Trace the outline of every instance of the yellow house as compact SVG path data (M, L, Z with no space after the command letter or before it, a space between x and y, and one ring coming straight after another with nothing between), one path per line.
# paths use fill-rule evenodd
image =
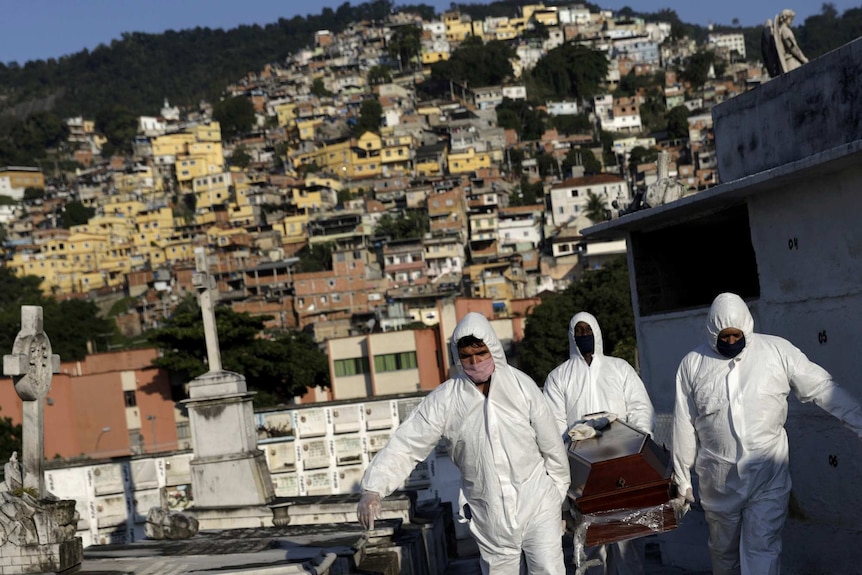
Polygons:
M118 215L130 219L134 218L137 214L146 208L145 204L141 201L128 199L128 196L109 196L108 203L103 205L104 215Z
M221 142L207 142L195 142L189 145L188 151L188 155L192 157L204 157L210 173L224 171L225 167L223 151Z
M291 187L290 192L292 203L300 210L306 212L319 210L322 206L322 195L319 189L309 189L317 186L311 186L307 183L305 187Z
M296 122L296 127L298 134L300 140L309 141L314 141L317 126L323 125L324 122L322 118L313 118Z
M114 186L121 195L139 191L162 191L162 179L155 176L152 166L136 166L132 172L128 173L117 173L113 174Z
M309 221L309 217L307 213L302 213L297 215L287 216L280 222L280 230L282 237L282 243L287 244L292 244L307 240L307 225Z
M381 154L382 144L382 138L377 134L370 131L366 131L355 141L355 145L351 149L350 161L346 171L347 178L365 178L379 176L382 172Z
M434 176L439 176L443 175L443 170L448 162L448 148L443 144L438 144L429 151L417 151L415 162L415 174L421 177Z
M293 102L285 103L275 106L275 111L276 113L278 126L283 127L288 127L296 120L297 116L296 109L297 111L297 104Z
M194 247L190 238L174 238L162 244L163 259L163 263L175 263L181 261L190 261L194 259Z
M405 173L411 170L413 161L413 139L411 135L396 136L394 135L383 138L383 146L381 154L381 160L384 166L391 172Z
M194 135L187 133L178 133L176 134L170 134L156 137L151 140L151 144L154 157L165 156L176 156L186 154L189 146L195 141Z
M249 227L254 226L256 221L255 216L255 210L253 206L247 204L245 205L238 205L232 203L229 212L229 220L232 225L236 226ZM244 229L236 228L244 233L246 233Z
M194 125L189 131L194 137L195 141L200 142L214 142L221 143L222 140L219 121L211 121L210 122Z
M222 205L230 200L231 172L218 173L199 176L195 178L192 183L192 190L196 198L196 211L211 210L215 205Z
M487 152L477 152L472 147L463 152L453 153L448 154L448 170L450 174L460 174L473 172L482 168L490 168L492 164L491 161L491 154Z
M494 39L500 41L505 41L512 40L518 37L523 26L519 27L515 19L508 19L507 21L499 24L494 30Z
M429 66L437 62L449 60L450 52L441 52L423 51L421 54L421 63L425 66Z
M251 182L245 180L241 183L234 182L233 203L238 206L250 206L249 194L251 187ZM232 173L232 181L236 174Z
M17 199L22 199L27 188L33 188L44 189L45 185L44 180L44 176L39 168L29 167L12 166L0 168L0 195L8 196Z
M446 28L446 38L451 42L460 42L472 35L480 38L484 38L483 24L482 20L472 21L469 16L463 16L457 11L443 13L443 22Z
M195 223L202 226L207 225L211 225L217 223L218 217L215 211L210 210L198 213L195 217Z
M307 187L320 186L335 190L340 190L344 188L344 184L338 179L317 174L310 174L304 180Z
M145 247L148 249L151 242L158 241L164 238L170 237L174 232L172 210L168 207L163 207L158 209L139 213L135 218L136 231L133 240L137 248L142 249Z

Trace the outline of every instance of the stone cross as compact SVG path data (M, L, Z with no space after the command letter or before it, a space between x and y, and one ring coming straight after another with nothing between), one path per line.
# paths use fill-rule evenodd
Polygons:
M200 308L202 313L209 371L211 373L222 371L220 353L214 309L215 301L218 292L215 280L208 272L207 258L205 248L199 246L195 251L196 271L193 275L192 282L198 291Z
M23 454L22 465L23 487L35 491L40 499L46 496L44 477L44 400L50 390L53 373L59 373L60 357L52 352L51 342L43 330L43 309L39 306L21 306L21 329L14 340L12 354L3 356L3 374L12 377L16 392L23 401Z

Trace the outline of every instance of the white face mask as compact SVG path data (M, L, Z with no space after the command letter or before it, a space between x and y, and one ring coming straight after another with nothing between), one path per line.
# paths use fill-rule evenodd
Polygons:
M462 364L465 373L474 383L479 384L487 382L495 370L495 364L492 357L475 364Z

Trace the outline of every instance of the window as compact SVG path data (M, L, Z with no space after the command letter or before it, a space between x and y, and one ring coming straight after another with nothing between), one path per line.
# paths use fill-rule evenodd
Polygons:
M368 358L364 357L359 357L357 358L353 358L334 361L334 369L336 377L343 377L364 374L369 372L369 367Z
M390 354L378 355L374 357L375 371L380 372L399 371L397 370L415 369L417 366L416 353L413 351Z
M137 405L135 392L133 389L128 391L124 391L124 399L126 407L134 407Z
M189 422L178 422L176 425L177 438L180 440L187 439L191 439L190 426Z

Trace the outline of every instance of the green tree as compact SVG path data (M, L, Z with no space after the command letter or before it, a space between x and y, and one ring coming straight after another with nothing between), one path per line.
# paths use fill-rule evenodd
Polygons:
M498 126L507 129L514 129L518 134L520 139L526 141L540 139L546 128L545 122L546 114L539 110L538 104L528 101L506 98L495 108Z
M97 307L92 300L71 299L60 302L43 294L40 286L43 280L36 276L17 277L9 268L2 267L0 271L0 348L10 350L21 327L21 306L26 305L40 306L43 310L43 327L51 342L53 353L59 354L62 360L80 360L86 356L89 342L110 337L115 331L113 323L101 317Z
M362 102L358 119L355 128L355 135L360 136L367 131L373 132L379 134L382 115L382 106L377 98L368 98Z
M400 69L409 69L414 65L420 53L421 45L422 29L414 24L406 24L394 28L387 47L389 55L393 58L398 61Z
M68 229L72 226L86 224L95 214L95 208L86 207L79 200L73 200L66 203L63 209L62 222L64 228Z
M371 68L368 73L368 82L372 85L377 85L391 82L391 71L388 66L378 65Z
M652 163L656 161L658 157L659 151L654 148L647 148L643 146L636 146L629 152L629 165L635 167L638 165L645 163Z
M238 313L227 307L217 307L216 322L223 368L243 375L250 389L257 392L253 402L258 407L287 403L311 387L328 385L328 360L309 334L298 332L265 333L264 325L272 316L252 316L246 313ZM161 356L153 361L154 365L166 369L174 381L184 383L204 373L207 368L205 361L207 354L202 317L194 297L187 297L177 308L164 327L149 333L149 341L163 352Z
M574 98L578 100L589 98L600 92L607 76L609 65L606 55L601 51L578 44L566 43L548 52L535 66L531 74L547 95L556 98Z
M419 238L423 237L425 233L429 231L430 226L427 214L424 210L408 210L400 217L387 213L382 216L378 222L374 230L374 236L385 236L393 240L412 238Z
M686 80L691 83L694 88L699 89L703 87L709 77L710 70L715 62L715 54L713 51L705 50L694 53L689 59L681 75Z
M318 97L332 97L334 94L326 88L322 79L320 78L315 78L312 83L311 94Z
M309 244L296 254L300 259L295 268L297 272L303 273L308 272L327 271L332 269L332 253L335 247L331 244L326 243L322 244Z
M558 115L550 116L550 124L561 133L568 135L575 134L587 134L591 133L593 129L593 125L587 114L575 114L571 115L568 114L564 115Z
M220 100L214 104L212 114L214 119L219 122L223 139L229 140L249 132L255 124L255 113L254 106L249 98L242 96L237 96Z
M634 365L635 359L634 353L636 341L628 272L625 256L613 260L600 269L587 272L580 280L559 293L546 297L526 320L524 339L519 349L518 354L522 368L541 385L551 370L569 357L568 328L571 317L579 311L587 311L596 316L602 331L605 354L620 356Z
M588 192L587 201L584 214L587 219L594 223L599 223L608 219L608 208L605 200L601 197L592 192Z
M24 202L32 202L36 200L41 200L45 198L46 193L43 188L31 187L27 187L24 191L23 198Z
M585 174L597 174L601 172L602 167L601 163L595 156L592 150L584 147L571 148L562 162L562 167L564 174L571 174L574 166L583 166Z
M431 64L431 74L434 79L449 80L475 87L481 87L499 85L514 75L511 60L515 55L514 50L507 44L496 40L483 44L481 39L471 36L452 52L449 59Z
M690 113L688 109L684 106L680 105L673 108L667 114L667 125L668 137L673 139L688 138L689 134L688 118Z
M238 146L231 155L228 161L229 165L244 169L248 167L251 164L252 158L244 146Z
M95 117L95 127L104 134L113 149L125 153L131 153L133 139L137 133L138 125L138 118L128 107L118 104L113 104L99 111Z

